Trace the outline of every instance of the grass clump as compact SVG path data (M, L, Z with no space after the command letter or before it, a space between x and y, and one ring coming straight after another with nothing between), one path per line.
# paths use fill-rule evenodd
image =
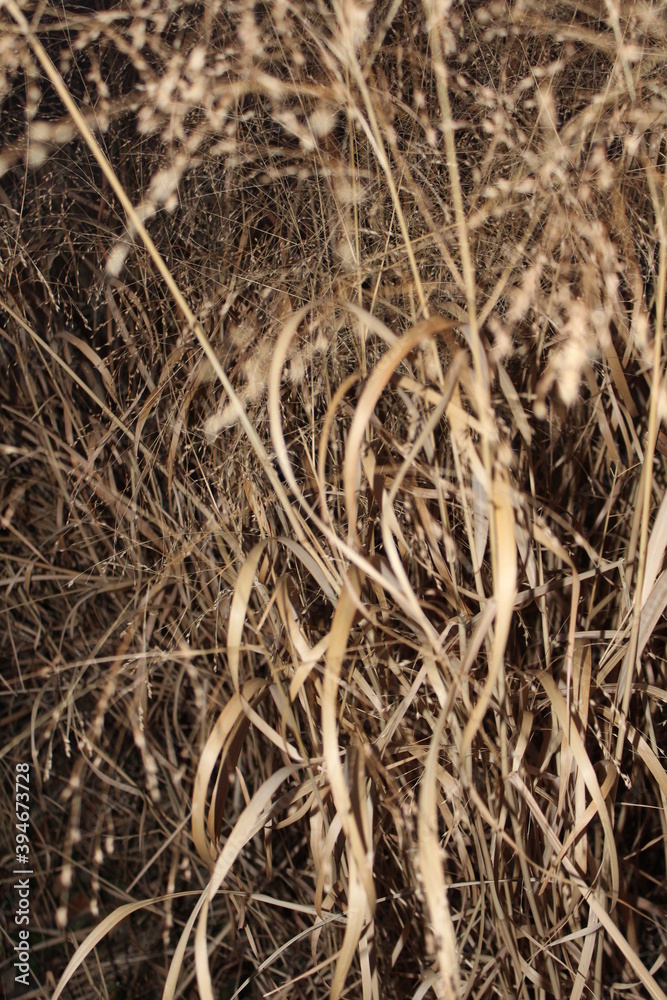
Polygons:
M667 22L664 5L650 2L292 2L128 0L90 5L6 0L0 12L0 379L4 734L0 754L10 787L18 760L31 763L31 996L164 997L562 998L666 997L665 547L664 317L667 274ZM10 955L16 935L10 906L0 927ZM15 855L13 825L2 831L3 858ZM12 958L5 961L2 984L16 996Z

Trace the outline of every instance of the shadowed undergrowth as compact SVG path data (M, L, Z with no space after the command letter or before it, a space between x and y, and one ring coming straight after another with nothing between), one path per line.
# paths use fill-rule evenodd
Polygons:
M13 950L14 765L30 762L31 971L35 997L534 998L665 997L667 810L665 674L667 410L662 357L667 266L667 12L657 2L415 2L151 0L63 5L6 0L0 11L0 335L3 772L3 943ZM1 968L6 995L17 996L11 957Z

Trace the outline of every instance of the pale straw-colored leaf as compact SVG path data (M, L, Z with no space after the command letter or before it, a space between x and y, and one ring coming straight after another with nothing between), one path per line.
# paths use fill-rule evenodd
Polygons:
M294 768L289 766L282 768L265 781L255 793L239 817L228 837L222 850L216 860L203 901L195 935L195 965L200 996L203 1000L215 1000L208 959L207 938L207 922L210 905L237 858L246 845L265 824L270 816L273 796L282 783L294 772Z
M346 923L343 941L337 960L329 994L330 1000L339 1000L342 994L347 976L359 943L367 916L370 912L367 895L363 885L353 850L348 849L347 853L348 863L348 904L346 914Z
M434 937L442 987L447 1000L456 1000L460 991L460 976L455 933L450 911L438 833L436 789L436 774L446 714L443 710L432 738L425 768L420 787L418 822L418 862L432 930Z
M667 492L662 500L653 524L647 546L645 569L640 604L640 608L644 608L651 594L664 561L664 557L667 546Z
M581 773L604 831L604 849L609 869L612 898L612 905L615 905L618 895L620 883L620 872L615 837L606 801L601 789L593 766L580 733L575 726L571 725L566 703L552 676L543 670L538 676L558 719L561 729L569 731L569 741L577 768Z
M239 691L239 672L241 643L248 605L252 591L260 560L269 540L265 538L254 546L240 570L236 582L230 611L227 635L227 651L228 667L235 689Z
M348 536L351 541L357 540L357 499L359 487L362 442L376 405L392 376L402 361L423 341L430 338L440 331L458 326L457 322L437 317L419 323L401 337L382 357L369 376L356 408L347 438L343 470L343 485L348 523Z
M242 732L244 736L250 724L244 711L241 695L235 693L224 707L208 737L200 757L195 777L193 790L191 827L194 844L201 859L210 867L217 854L214 843L215 835L214 824L209 816L208 828L205 820L206 808L210 779L218 759L222 755L214 798L219 803L224 801L232 772L238 758L239 746L235 754L229 752L234 746L234 736ZM260 680L246 682L243 688L243 696L249 702L266 689L267 682Z
M192 896L198 893L191 891L187 891L155 897L148 899L125 904L119 907L106 917L92 930L78 947L66 967L53 993L52 1000L58 1000L66 987L71 981L74 974L90 953L104 938L109 933L128 916L134 913L172 899Z
M461 760L464 761L480 726L504 666L504 656L514 608L517 579L517 555L514 528L514 517L509 484L505 473L498 472L493 484L493 514L495 529L495 542L497 550L496 563L497 570L494 579L495 625L488 677L462 735L460 751Z
M353 813L350 794L344 772L338 737L338 710L341 673L347 652L350 631L356 614L362 580L356 568L352 567L348 574L336 608L331 629L331 636L326 659L322 698L322 744L327 773L336 810L341 815L343 828L356 860L360 877L372 912L375 905L375 892L367 843Z

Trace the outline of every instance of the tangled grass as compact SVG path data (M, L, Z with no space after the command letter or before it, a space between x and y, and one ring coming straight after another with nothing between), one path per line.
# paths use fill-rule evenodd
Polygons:
M667 404L663 357L667 255L667 8L656 0L330 1L121 0L118 4L7 0L0 4L0 335L3 772L3 990L14 997L14 766L30 762L31 986L25 997L381 998L662 998L667 991L667 824L665 607Z

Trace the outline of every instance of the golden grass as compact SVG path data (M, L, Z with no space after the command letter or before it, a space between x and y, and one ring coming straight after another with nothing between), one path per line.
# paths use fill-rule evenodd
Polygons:
M418 2L128 0L115 6L6 0L0 11L0 329L2 640L5 889L11 901L15 763L31 761L31 963L34 997L181 997L534 998L667 997L666 570L664 319L667 284L667 19L660 3ZM16 940L10 902L0 927L8 957ZM6 995L17 996L10 957L0 969Z

